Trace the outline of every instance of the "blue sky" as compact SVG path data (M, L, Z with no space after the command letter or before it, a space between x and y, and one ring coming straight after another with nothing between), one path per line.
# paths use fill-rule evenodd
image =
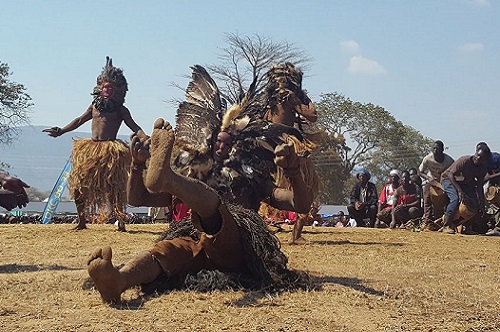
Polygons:
M473 153L476 142L484 140L496 151L500 150L500 132L497 127L500 122L500 4L498 0L429 0L411 1L397 0L253 1L100 1L2 0L0 15L0 61L8 63L13 74L11 79L25 85L35 104L32 115L32 125L63 126L84 111L91 101L90 94L107 55L112 56L114 65L124 69L129 85L126 103L137 123L149 134L155 118L163 117L174 123L175 106L168 101L182 98L183 92L171 85L172 81L185 87L192 64L206 65L218 63L219 48L225 46L224 33L257 34L269 37L278 42L287 41L305 50L313 60L302 83L314 101L318 101L322 93L339 92L354 101L379 105L385 108L399 120L433 139L442 139L453 157ZM91 131L89 123L81 127L82 131ZM120 134L128 134L129 130L124 125Z

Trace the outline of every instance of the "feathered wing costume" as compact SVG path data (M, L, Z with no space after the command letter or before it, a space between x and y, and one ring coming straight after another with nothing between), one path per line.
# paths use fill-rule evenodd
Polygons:
M297 282L297 275L286 269L287 259L280 249L279 241L267 228L264 222L257 212L260 202L266 199L263 188L265 183L273 182L273 175L276 171L274 148L279 144L285 142L285 135L293 135L302 140L300 133L293 128L260 120L252 121L248 113L259 106L252 94L252 87L241 102L226 111L226 102L221 99L217 85L202 66L193 66L192 79L186 91L186 101L181 103L177 111L176 138L174 150L175 154L172 165L175 171L187 176L197 178L216 190L238 226L242 240L245 253L246 265L250 271L253 282L257 281L260 286L291 285L292 279ZM232 135L232 146L227 159L221 163L216 163L213 159L212 155L217 136L222 130ZM245 208L238 204L241 197L246 197ZM166 234L164 238L170 238L175 235ZM187 231L185 235L194 235Z
M246 95L239 104L234 105L226 111L226 102L220 98L219 91L215 83L203 67L199 66L193 66L192 80L189 84L186 93L186 101L180 104L177 114L175 150L177 153L173 163L174 169L181 174L200 179L219 192L222 198L233 201L249 190L254 194L253 207L268 197L263 197L260 190L267 181L273 181L272 177L277 168L274 162L274 150L278 144L287 142L287 137L292 136L301 142L302 136L298 130L288 126L268 122L261 119L253 120L253 114L262 106L254 95L253 84ZM226 131L232 138L232 146L229 153L229 157L221 165L215 162L212 155L217 136L220 131Z

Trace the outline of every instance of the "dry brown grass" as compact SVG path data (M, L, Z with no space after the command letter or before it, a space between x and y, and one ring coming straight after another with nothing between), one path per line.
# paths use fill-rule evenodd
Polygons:
M306 228L305 237L311 242L303 247L285 244L290 236L289 229L279 234L291 268L306 271L316 279L322 288L316 291L296 291L276 294L236 291L206 293L177 291L157 296L143 296L137 288L124 293L126 304L119 306L103 305L96 290L83 290L82 285L87 278L85 262L92 249L109 244L114 250L114 264L123 263L140 251L148 248L167 225L128 225L129 233L118 233L112 225L90 225L88 230L72 232L70 224L57 225L0 225L0 331L7 331L483 331L500 331L500 270L499 259L500 237L448 235L438 233L369 229Z

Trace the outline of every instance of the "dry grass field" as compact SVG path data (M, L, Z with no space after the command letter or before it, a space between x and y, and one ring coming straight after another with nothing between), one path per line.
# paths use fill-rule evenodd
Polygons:
M287 245L290 228L277 234L283 244L282 248L289 258L289 267L308 272L318 284L319 289L312 291L293 291L276 294L260 292L226 291L208 293L177 291L161 295L145 296L136 288L124 293L125 304L111 306L103 304L96 290L83 287L87 277L85 262L89 254L98 246L109 245L114 249L114 264L124 263L138 252L151 246L154 240L167 226L163 224L128 225L128 233L117 233L113 225L91 225L85 231L72 231L70 224L44 225L0 225L0 331L500 331L500 237L449 235L438 233L380 229L306 228L304 236L311 242L303 246Z

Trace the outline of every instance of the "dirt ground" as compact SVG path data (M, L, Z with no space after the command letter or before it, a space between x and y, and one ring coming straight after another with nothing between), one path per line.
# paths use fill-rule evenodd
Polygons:
M17 224L0 226L0 331L312 331L500 331L500 237L449 235L439 233L381 229L306 228L304 236L311 242L303 246L288 246L289 228L277 234L283 244L282 248L289 258L289 267L308 272L319 284L320 289L312 291L294 291L275 294L260 292L229 291L208 293L177 291L162 295L144 296L138 288L124 292L125 304L112 306L103 304L96 290L82 287L87 278L85 262L91 251L98 246L109 245L114 249L113 262L117 264L126 262L138 252L151 246L155 238L166 228L166 224L128 225L128 233L118 233L112 225L91 225L85 231L72 231L69 224L46 225Z

